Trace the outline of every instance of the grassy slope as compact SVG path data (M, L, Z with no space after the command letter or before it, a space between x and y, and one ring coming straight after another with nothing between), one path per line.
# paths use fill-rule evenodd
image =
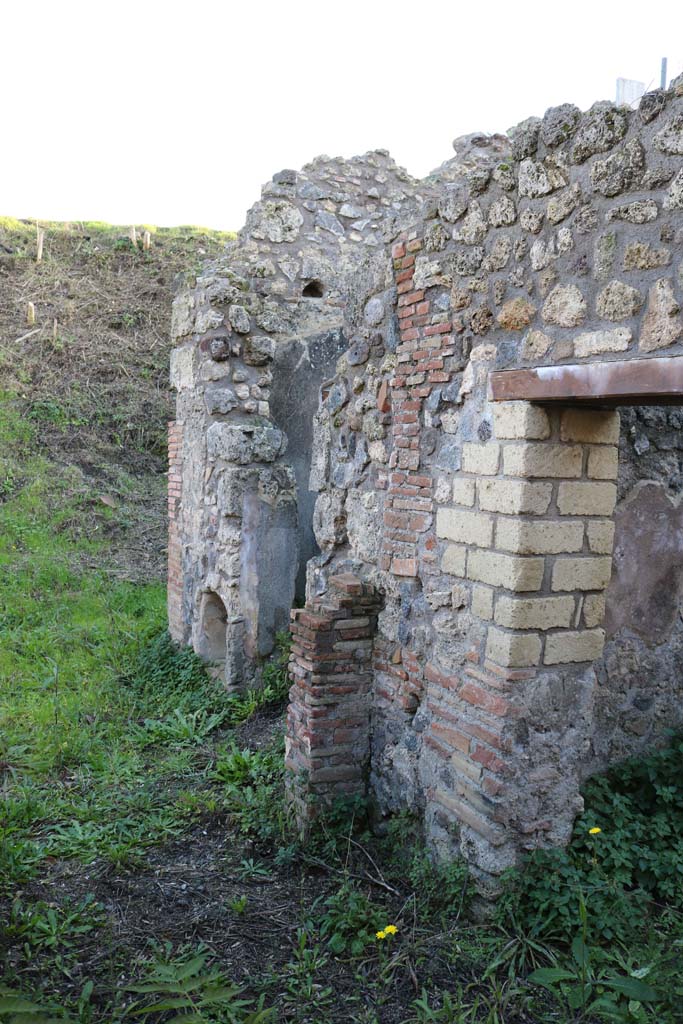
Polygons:
M570 962L564 950L519 928L466 926L461 910L468 897L459 866L438 874L409 842L411 822L401 819L384 840L332 827L301 846L287 826L282 797L281 711L286 682L282 667L274 664L266 700L231 701L207 679L190 652L174 652L164 640L164 485L168 323L173 277L223 245L222 236L189 230L156 233L150 254L134 250L121 230L93 225L48 228L44 262L35 265L33 226L0 220L0 652L0 1021L64 1019L103 1024L131 1019L132 986L146 979L156 994L192 1003L213 998L215 970L273 1008L279 1021L374 1024L595 1020L523 981L530 966ZM667 996L652 1013L621 998L621 1020L676 1022L678 917L628 953L629 971L652 965L649 976ZM245 1021L249 1015L228 987L199 1021ZM2 984L56 1010L44 1013L3 1002ZM599 969L615 970L615 952L594 951ZM398 937L376 941L374 931L393 920ZM166 1023L168 1013L140 1011L135 1018ZM36 327L24 323L29 300L36 306Z

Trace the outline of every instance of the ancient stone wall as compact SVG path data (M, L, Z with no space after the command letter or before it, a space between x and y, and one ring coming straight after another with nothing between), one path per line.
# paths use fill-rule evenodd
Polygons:
M566 104L501 136L455 140L456 155L422 183L408 181L381 155L325 171L327 196L301 200L314 172L287 178L286 216L263 199L219 273L232 274L247 260L240 299L207 300L216 269L177 302L187 313L174 366L192 361L192 375L177 379L184 451L182 513L185 623L196 623L202 592L216 592L245 635L272 612L264 590L247 586L264 534L245 530L246 486L225 490L233 473L267 474L255 488L260 502L274 472L285 473L291 537L311 525L318 550L307 561L307 611L295 619L294 687L288 739L291 790L300 808L348 783L333 720L317 710L338 700L315 660L341 641L322 609L339 606L335 580L355 578L363 594L381 595L382 608L358 647L358 702L368 710L352 742L361 745L362 781L380 816L409 807L423 817L429 842L438 855L466 854L485 889L527 847L566 841L581 800L578 787L587 774L656 741L682 718L680 589L683 566L679 497L683 483L678 410L629 408L618 412L575 405L493 401L491 373L540 366L542 379L553 380L565 365L578 365L577 380L598 380L602 363L683 354L683 82L644 97L637 112L600 102L584 114ZM290 466L285 450L286 415L273 426L269 410L206 411L207 394L236 391L214 345L228 345L231 372L241 373L266 303L283 318L282 330L271 330L264 394L244 393L244 402L268 401L297 376L292 361L276 366L281 344L320 336L321 312L344 351L297 423L312 416L312 447ZM324 286L322 299L305 299L304 256L279 258L282 230L261 226L273 217L299 231L286 245L321 247L331 269L314 277ZM211 576L229 541L242 558L229 583ZM330 174L355 190L353 223L330 193ZM361 214L361 203L378 204L366 184L372 173L381 198L372 218ZM253 268L265 258L274 267L261 290ZM251 666L266 650L241 645ZM238 331L234 303L249 314ZM281 268L289 258L299 260L291 277ZM223 319L200 322L208 307ZM327 791L314 776L324 764ZM308 301L320 304L311 325ZM293 594L293 576L278 608ZM292 526L293 507L304 522Z

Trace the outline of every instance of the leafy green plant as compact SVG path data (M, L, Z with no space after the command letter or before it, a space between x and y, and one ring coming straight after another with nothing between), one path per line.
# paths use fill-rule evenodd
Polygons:
M44 849L40 844L32 840L21 837L16 827L0 827L0 893L12 893L15 887L25 883L37 874L38 867L44 856Z
M290 1012L303 1004L311 1011L321 1013L333 1003L333 988L318 981L318 975L325 970L329 960L318 944L311 944L309 932L304 928L299 928L293 951L293 958L285 966L278 980L279 986L284 981L283 1003Z
M240 780L227 782L223 791L224 803L234 824L244 836L268 842L285 836L288 825L288 818L283 798L284 774L283 739L281 735L275 744L265 750L251 753L230 751L225 759L219 759L218 778L222 774L229 778Z
M33 998L29 998L19 991L0 985L0 1020L9 1024L75 1024L75 1018L62 1006L52 1003L39 1003Z
M256 862L251 858L246 858L241 861L236 873L241 880L245 880L272 879L272 874L265 864Z
M102 906L96 903L92 895L88 895L72 910L51 906L41 901L29 906L16 899L12 906L8 933L20 939L34 950L65 948L71 948L84 936L90 933L102 923Z
M154 964L150 965L144 982L128 986L128 991L140 996L127 1011L130 1015L145 1020L157 1014L168 1013L165 1024L214 1024L217 1017L226 1024L262 1024L273 1019L272 1010L264 1008L262 996L252 1011L253 999L242 998L242 989L228 981L221 972L207 967L208 953L201 948L197 951L180 951L173 956L171 943L165 943Z
M320 935L327 939L330 950L336 954L349 953L353 956L360 956L368 944L375 942L375 935L384 922L384 912L365 895L347 879L337 891L323 901L319 922Z
M627 1021L632 1020L636 1007L628 1004L639 1004L657 1001L658 993L642 979L650 969L646 967L629 975L616 973L609 967L598 968L593 962L591 950L585 943L582 936L576 936L571 946L571 959L566 961L564 966L539 968L529 975L528 980L551 990L562 999L570 1010L579 1012L581 1021L594 1014L609 1019Z
M234 913L241 916L245 913L248 902L248 897L243 894L243 895L234 899L228 903L229 909Z
M477 1012L477 1004L468 1008L463 1005L461 992L457 1002L447 990L441 993L439 1006L433 1005L434 1001L426 989L422 988L420 995L411 1004L411 1009L415 1010L415 1015L403 1024L447 1024L465 1024L465 1022L475 1020Z
M585 788L585 811L576 821L571 843L567 849L537 850L530 856L524 872L507 875L507 891L498 908L498 922L505 925L513 921L533 938L543 937L569 943L579 926L582 899L589 908L589 934L592 942L631 941L645 925L659 903L683 910L683 738L674 736L670 746L643 759L632 759L613 771L589 781Z

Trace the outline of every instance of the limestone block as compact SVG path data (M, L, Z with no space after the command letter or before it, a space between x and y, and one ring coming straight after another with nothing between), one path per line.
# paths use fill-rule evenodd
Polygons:
M575 599L571 596L527 598L514 598L503 595L497 601L495 611L495 622L499 625L514 629L532 629L545 630L561 627L567 628L571 625L575 607Z
M612 330L603 330L585 333L577 336L574 340L574 353L579 358L584 358L609 352L618 352L627 350L632 338L632 331L627 328L616 328Z
M574 285L556 285L548 296L542 308L542 316L546 322L565 327L572 327L581 324L585 318L587 309L586 302L580 290Z
M561 437L563 441L572 441L590 443L616 444L619 440L619 428L620 420L618 412L575 409L567 409L562 412L561 425Z
M613 483L583 482L564 482L559 485L557 504L561 515L577 515L608 516L613 513L616 502L616 487Z
M596 300L596 309L599 316L610 321L618 321L637 315L643 304L643 297L638 290L623 282L616 280L611 280L599 293Z
M187 291L181 291L174 299L172 304L171 335L172 339L177 339L191 333L194 327L195 309L195 300L194 295Z
M537 634L526 634L508 633L491 626L488 631L486 647L486 657L497 664L506 667L527 667L537 665L540 659L541 651L541 641Z
M470 507L474 506L476 489L476 484L474 480L461 478L457 478L453 483L452 493L454 502L459 505Z
M506 302L503 306L497 318L498 325L507 330L520 330L529 325L533 318L536 312L536 307L526 299L520 297L516 297Z
M517 214L515 205L512 199L508 196L502 196L491 205L488 215L488 221L491 226L498 227L511 225L515 223Z
M462 468L464 472L482 475L492 475L497 474L500 455L500 447L497 443L477 444L465 443L463 447L462 460Z
M653 142L655 147L663 153L671 155L683 155L683 114L678 112L654 137Z
M671 252L667 249L656 249L648 244L640 241L631 243L626 247L623 266L625 270L643 270L654 269L668 265L671 261Z
M547 218L550 223L557 224L566 218L578 205L581 199L581 190L579 184L575 184L570 188L566 189L550 199L547 206Z
M467 566L467 578L517 592L538 590L542 583L544 568L544 558L522 558L518 556L477 549L470 551Z
M600 554L611 554L613 549L615 530L615 523L611 520L598 520L587 523L587 534L590 550L595 553Z
M528 158L521 161L519 167L519 195L531 198L537 198L552 192L553 188L543 164Z
M285 452L287 439L279 429L271 425L253 426L244 424L214 423L207 430L207 453L210 460L221 460L242 465L246 465L253 462L272 462Z
M549 636L546 641L544 663L548 665L592 661L600 657L603 651L605 635L602 629L560 633Z
M683 322L679 316L680 308L675 298L671 281L667 279L660 279L649 289L647 310L643 321L639 344L640 351L648 352L671 345L683 334Z
M616 480L618 471L618 449L613 446L600 446L589 449L588 460L588 476L592 478L607 480Z
M476 512L464 511L445 508L439 508L437 512L437 522L436 529L438 537L466 544L472 544L481 547L490 547L492 542L494 522L491 516Z
M471 609L472 613L481 619L488 621L492 619L493 615L493 590L484 586L476 585L472 587Z
M531 483L526 481L504 480L483 480L478 483L479 491L479 502L481 510L499 512L513 515L523 513L544 514L549 506L552 493L552 483Z
M556 559L553 567L551 587L552 591L597 590L604 590L610 581L612 561L610 557L599 557L585 556L583 557L561 557Z
M583 616L585 625L589 628L593 628L601 625L604 620L606 600L604 593L586 594L583 606Z
M655 220L658 215L658 208L655 200L639 200L626 204L620 205L609 210L607 217L607 221L621 220L636 224L643 224Z
M581 476L582 468L583 451L581 447L564 444L528 444L512 444L504 447L503 467L506 475L528 478L541 477L550 477L573 478Z
M194 348L191 346L183 346L185 347L173 349L170 356L170 381L171 387L178 391L184 390L194 387L195 381L193 365L194 355Z
M497 522L495 547L519 554L553 554L580 551L583 545L584 522L528 521L512 518L499 518Z
M666 210L674 210L683 209L683 167L676 175L672 181L664 201L663 205Z
M497 439L527 439L544 440L550 436L550 426L547 413L544 409L527 402L519 401L497 402L492 404L494 433Z
M525 338L522 345L521 354L523 359L529 361L536 361L543 358L548 352L552 344L552 339L542 332L537 330L531 330Z
M446 549L442 557L441 564L441 569L446 573L463 578L465 577L465 570L467 554L467 549L464 545L449 544Z

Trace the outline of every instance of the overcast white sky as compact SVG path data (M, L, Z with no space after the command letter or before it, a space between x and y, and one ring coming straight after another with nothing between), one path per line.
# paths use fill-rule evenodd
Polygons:
M642 80L651 88L658 86L661 56L669 57L669 79L683 70L683 30L683 3L677 0L633 4L626 0L568 0L564 3L485 0L346 0L340 3L318 0L194 2L110 0L0 0L3 149L0 159L0 214L49 219L96 219L119 223L196 224L237 230L264 183L281 167L298 167L319 153L348 156L381 147L420 177L452 155L451 139L472 131L503 131L531 114L542 115L548 106L571 100L585 110L596 99L614 99L617 76Z

